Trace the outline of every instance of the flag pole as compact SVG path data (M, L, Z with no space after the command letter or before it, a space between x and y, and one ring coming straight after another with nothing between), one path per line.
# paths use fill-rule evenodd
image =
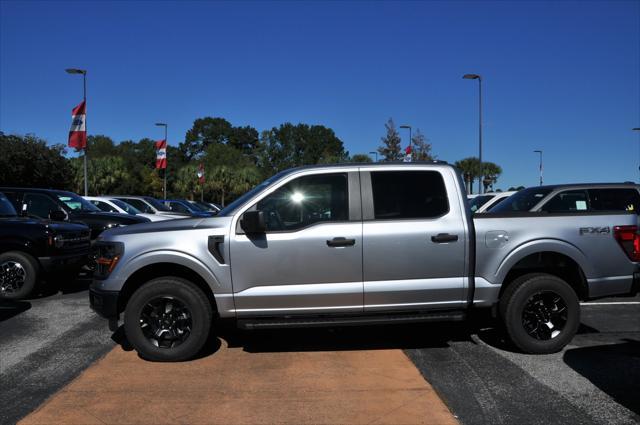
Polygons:
M167 175L168 161L168 157L167 159L167 167L164 168L164 173L163 189L164 199L167 199L166 186L167 188ZM169 127L165 124L164 126L165 130L165 137L164 137L167 147L168 148L167 131L167 127ZM168 149L167 150L168 153Z
M87 143L85 144L84 151L83 167L84 169L84 196L88 196L88 166L87 164L88 160L87 156L88 140L88 133L86 133L87 129L86 122L86 76L87 72L86 69L83 73L83 100L85 104L85 134L87 134Z

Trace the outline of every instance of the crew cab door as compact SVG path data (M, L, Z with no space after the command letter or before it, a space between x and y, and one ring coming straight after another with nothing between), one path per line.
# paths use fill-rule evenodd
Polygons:
M278 186L270 190L257 200L248 210L263 211L266 230L262 233L248 235L241 229L239 216L231 234L231 266L234 297L237 316L299 314L319 314L353 312L361 312L363 307L362 264L362 226L360 204L359 176L357 171L325 172L309 172L286 179Z
M464 304L466 263L468 241L464 215L459 197L453 170L449 168L411 169L405 168L362 171L361 180L363 195L363 261L364 283L364 311L416 310L458 308Z

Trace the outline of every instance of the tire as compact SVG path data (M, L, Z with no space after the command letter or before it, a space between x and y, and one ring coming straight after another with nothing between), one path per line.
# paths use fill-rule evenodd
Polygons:
M212 306L206 295L192 283L184 279L176 277L164 277L151 280L134 292L126 306L124 317L124 328L128 340L142 357L149 360L171 362L188 360L194 357L201 350L208 339L213 317Z
M500 300L499 309L508 336L517 348L526 353L535 354L546 354L560 351L570 342L576 333L580 323L580 311L579 302L576 292L564 280L552 275L540 273L524 275L518 278L506 288Z
M0 253L0 299L15 300L24 298L31 294L35 287L38 279L39 266L37 260L30 255L26 253L15 251Z

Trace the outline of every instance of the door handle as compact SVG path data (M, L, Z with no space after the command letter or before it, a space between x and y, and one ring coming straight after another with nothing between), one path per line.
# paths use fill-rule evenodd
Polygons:
M431 237L432 242L437 243L441 243L454 242L458 240L458 235L454 235L446 233L441 233L439 234Z
M332 247L342 247L351 246L355 245L355 239L347 239L343 237L336 237L331 240L327 240L326 242L327 246Z

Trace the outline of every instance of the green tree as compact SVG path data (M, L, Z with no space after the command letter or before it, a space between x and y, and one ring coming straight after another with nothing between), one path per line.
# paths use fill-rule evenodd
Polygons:
M201 186L197 176L198 166L189 164L184 166L178 170L173 189L175 194L179 197L193 200L194 199L200 199Z
M502 174L502 168L496 164L492 162L483 162L482 167L482 172L484 191L486 192L488 188L493 188L493 186L497 181L498 177Z
M210 144L221 144L226 143L232 130L232 125L226 119L217 117L206 117L196 119L191 129L187 131L184 142L180 144L179 148L185 157L190 160L202 154Z
M118 155L118 149L111 138L103 135L92 135L87 137L87 143L88 147L87 151L89 152L89 158L112 157Z
M430 143L428 143L426 138L418 128L412 138L412 144L413 148L412 153L412 159L418 161L431 161L435 159L435 157L432 153L432 147Z
M222 206L226 205L229 196L239 195L249 190L259 182L259 173L255 167L248 167L236 168L225 165L220 165L215 167L208 173L207 182L207 186L218 196L219 202Z
M473 191L473 184L476 178L480 177L480 172L481 168L479 159L475 157L469 157L455 162L454 166L459 169L462 174L464 180L467 187L467 193L472 195Z
M369 155L365 154L355 154L350 158L350 162L359 163L372 163L373 161Z
M65 146L60 144L48 146L46 141L33 135L20 136L16 135L6 135L0 131L0 185L11 186L19 186L64 189L69 187L73 180L73 169L68 159L64 157L66 150Z
M403 154L401 151L401 139L394 122L390 117L386 124L385 122L386 135L381 138L382 145L377 149L378 153L384 157L384 161L398 161L403 159Z
M88 189L90 194L94 195L121 194L121 185L131 180L131 176L123 158L115 156L104 156L106 157L91 158L88 162ZM74 177L72 189L78 193L82 193L84 186L84 170L82 158L75 158L71 160L74 170Z
M304 165L343 162L348 158L348 153L344 149L343 143L330 128L320 125L313 125L284 123L278 127L274 127L270 130L262 132L260 144L257 153L257 162L264 171L265 177L273 174L284 169Z

